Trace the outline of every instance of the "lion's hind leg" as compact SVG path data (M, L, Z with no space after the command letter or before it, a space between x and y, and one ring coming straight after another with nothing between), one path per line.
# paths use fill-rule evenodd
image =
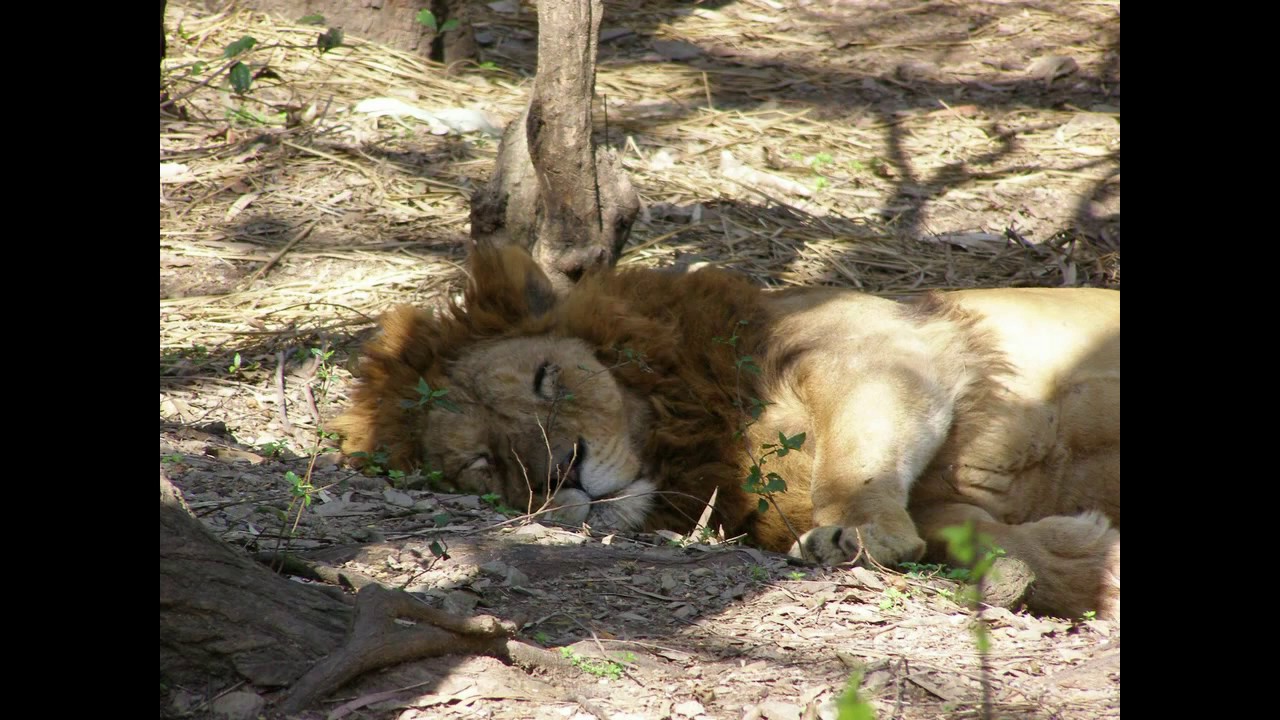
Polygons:
M1120 534L1101 513L1088 512L1073 516L1058 515L1016 525L1001 523L979 507L956 503L915 511L917 523L928 544L928 557L935 562L956 562L949 554L942 529L973 521L979 534L988 536L995 546L1002 549L1011 557L1025 562L1035 574L1036 579L1026 600L1028 608L1035 612L1074 618L1095 610L1099 618L1119 620L1120 573Z

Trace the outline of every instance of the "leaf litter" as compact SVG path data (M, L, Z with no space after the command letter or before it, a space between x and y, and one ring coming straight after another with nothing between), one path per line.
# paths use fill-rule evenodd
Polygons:
M597 132L618 153L645 206L621 258L624 265L714 264L746 273L767 286L839 285L899 298L942 287L1119 285L1119 3L1046 2L1028 8L966 2L861 4L742 0L706 7L608 1L598 77ZM319 55L313 48L317 29L246 11L169 4L167 79L186 116L161 119L161 460L200 517L225 539L263 553L276 547L290 495L285 472L304 473L320 427L341 408L351 379L345 363L378 314L397 303L439 304L462 289L470 192L491 173L497 142L483 131L518 117L530 86L536 30L531 6L502 2L475 9L487 66L453 74L419 57L345 35L342 45ZM812 569L730 542L703 546L653 535L599 534L513 522L485 502L359 475L322 453L311 478L327 495L305 513L289 546L353 575L407 589L438 605L524 619L527 638L629 662L620 678L533 678L485 657L408 664L356 683L333 696L333 707L388 691L357 707L378 717L827 717L851 672L863 671L863 690L881 717L977 717L981 679L969 612L947 599L948 581L904 578L869 569ZM1119 628L1106 622L1046 619L989 609L993 698L1002 718L1116 717L1119 711ZM191 70L198 61L216 68L221 49L246 36L257 42L235 58L280 78L258 77L243 97ZM336 349L327 392L321 392L305 352L314 346Z

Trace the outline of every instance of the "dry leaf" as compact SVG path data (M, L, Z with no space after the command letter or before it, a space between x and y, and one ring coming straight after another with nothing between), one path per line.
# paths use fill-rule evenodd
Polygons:
M676 704L672 709L673 713L689 717L705 714L706 711L703 705L695 700L692 700Z
M1077 62L1071 56L1051 55L1039 58L1028 65L1026 72L1034 79L1043 80L1047 86L1055 79L1075 72L1078 68Z

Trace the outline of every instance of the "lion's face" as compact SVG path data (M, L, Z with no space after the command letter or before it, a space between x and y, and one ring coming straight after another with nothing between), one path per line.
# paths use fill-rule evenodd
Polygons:
M647 479L640 457L644 411L639 403L628 397L583 341L544 336L496 340L472 346L447 368L447 402L436 402L428 412L426 431L419 439L426 469L442 471L445 483L470 494L494 493L519 510L537 511L549 497L555 520L575 525L586 522L596 528L633 529L641 527L653 504L654 485Z

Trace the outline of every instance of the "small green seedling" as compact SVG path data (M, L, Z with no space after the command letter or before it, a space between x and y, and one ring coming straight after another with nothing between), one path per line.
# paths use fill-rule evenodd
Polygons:
M460 21L455 18L447 20L443 25L439 25L434 13L429 10L423 9L415 17L416 21L427 27L434 32L444 33L454 30L460 26Z
M449 392L447 388L432 388L424 378L420 378L416 390L419 395L418 401L405 400L400 404L405 408L438 406L452 413L461 413L461 411L447 396Z
M488 493L480 496L481 500L485 502L498 512L509 517L513 517L521 515L521 511L512 508L502 503L499 495L494 493Z
M575 667L587 673L601 678L620 679L625 668L622 663L610 660L595 660L581 656L570 647L561 647L560 654ZM623 655L622 662L629 663L634 661L634 655L628 652Z
M847 682L846 689L836 701L837 709L837 720L874 720L875 714L873 706L866 700L860 697L858 690L863 678L863 674L860 670L852 674Z

